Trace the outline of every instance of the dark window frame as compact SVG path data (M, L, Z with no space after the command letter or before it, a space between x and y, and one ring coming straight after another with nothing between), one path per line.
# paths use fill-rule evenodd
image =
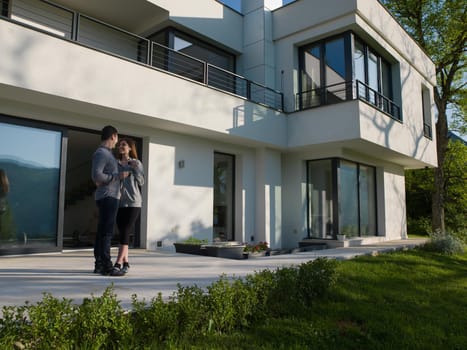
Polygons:
M0 122L2 123L26 127L57 132L61 133L61 143L59 160L60 166L57 199L57 212L56 243L54 247L50 246L44 247L33 246L29 247L13 248L0 248L0 256L4 255L19 254L28 254L50 252L58 252L63 250L63 236L64 214L65 184L66 168L64 165L66 164L67 128L61 125L53 123L49 123L0 113Z
M160 43L152 38L163 33L165 34L165 43L161 44L171 49L174 49L174 38L177 36L184 40L189 41L198 46L204 49L211 51L216 54L221 56L228 57L229 60L232 60L232 70L229 70L233 73L236 73L236 55L221 48L215 45L205 41L191 34L182 31L173 27L167 27L146 37L150 40L160 44ZM198 57L192 56L196 58ZM220 67L224 69L224 67Z
M310 185L309 179L310 181L309 168L311 163L315 161L320 161L327 160L331 161L332 195L333 202L332 207L333 214L332 215L333 222L332 223L332 230L336 239L338 234L342 234L339 231L339 210L340 200L339 196L341 185L339 171L342 160L356 165L357 173L358 215L358 237L374 237L372 236L362 236L361 229L361 216L360 179L360 168L363 166L373 169L373 182L374 184L373 191L375 202L374 218L375 222L375 229L374 236L379 236L378 229L378 203L377 180L377 169L375 166L343 158L333 157L335 158L324 158L308 160L305 162L306 166L306 185L308 189ZM306 212L307 234L307 238L312 239L311 232L310 203L311 199L309 195L309 189L306 192L306 204L307 208Z
M342 33L327 37L307 44L299 47L299 77L298 82L299 86L298 90L302 93L306 92L304 85L305 83L303 79L305 71L305 55L307 51L314 47L319 47L320 53L320 80L319 84L322 89L326 88L327 84L326 69L326 43L333 41L339 38L343 38L344 42L345 77L345 81L354 83L356 82L354 62L354 56L355 42L357 41L363 46L364 60L364 73L365 79L361 82L368 85L369 81L369 56L370 52L377 57L377 92L391 100L393 100L395 93L394 88L393 77L394 71L393 67L394 63L387 59L376 49L361 38L352 31L347 31ZM388 68L387 81L383 81L383 64ZM346 96L350 101L353 93L351 87L346 90ZM386 82L389 90L389 94L383 90ZM299 101L299 109L303 109L302 98ZM325 104L324 102L321 96L321 105Z

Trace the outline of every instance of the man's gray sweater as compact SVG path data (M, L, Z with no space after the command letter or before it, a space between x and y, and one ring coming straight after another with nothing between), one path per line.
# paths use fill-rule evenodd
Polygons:
M112 153L111 150L101 145L95 152L92 157L92 168L91 175L92 179L97 186L95 193L95 201L108 197L112 197L118 199L120 198L120 180L118 170L118 162Z

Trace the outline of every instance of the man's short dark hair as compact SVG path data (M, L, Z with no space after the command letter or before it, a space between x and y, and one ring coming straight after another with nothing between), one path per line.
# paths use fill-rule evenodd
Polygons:
M104 127L101 132L101 140L104 141L110 139L114 134L118 134L118 132L116 128L110 125L108 125Z

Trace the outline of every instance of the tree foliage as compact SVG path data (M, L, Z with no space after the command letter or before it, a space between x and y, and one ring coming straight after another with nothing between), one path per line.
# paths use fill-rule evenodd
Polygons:
M434 183L432 195L432 229L445 232L445 213L449 200L449 188L450 184L449 175L445 173L445 163L450 161L448 142L448 113L452 113L453 120L452 127L464 135L467 127L466 110L467 91L466 86L466 68L467 20L465 0L381 0L406 30L420 45L432 59L436 67L437 85L434 90L435 103L438 111L436 130L438 166L434 171Z
M445 199L446 221L446 230L453 232L466 232L467 230L467 162L467 147L461 140L449 140L444 168L445 180ZM429 233L431 230L429 219L431 216L431 204L432 198L431 194L434 190L434 181L432 169L421 169L419 170L410 170L406 172L407 210L409 232L420 234Z

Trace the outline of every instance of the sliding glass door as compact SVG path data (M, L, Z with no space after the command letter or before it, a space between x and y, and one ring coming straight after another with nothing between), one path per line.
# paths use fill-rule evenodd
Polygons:
M59 248L58 234L61 156L62 152L62 131L47 129L32 124L28 125L11 123L2 118L0 123L0 254L7 254L24 253L55 250Z
M348 237L371 236L377 234L375 168L373 167L341 159L326 159L308 162L307 171L308 190L307 194L308 210L308 230L310 238L322 238L327 239L336 238L336 234L344 234Z

